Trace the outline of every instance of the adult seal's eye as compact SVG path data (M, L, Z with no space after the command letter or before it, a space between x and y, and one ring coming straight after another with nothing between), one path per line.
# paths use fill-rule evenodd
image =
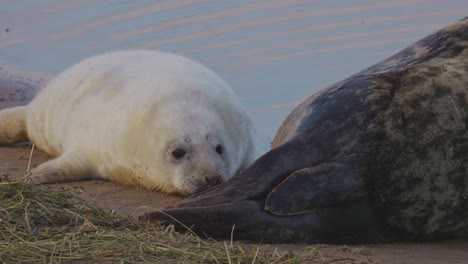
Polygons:
M216 152L220 155L222 155L224 151L224 148L220 145L218 144L216 147Z
M179 160L183 158L186 154L186 151L182 149L177 149L171 152L172 155L175 160Z

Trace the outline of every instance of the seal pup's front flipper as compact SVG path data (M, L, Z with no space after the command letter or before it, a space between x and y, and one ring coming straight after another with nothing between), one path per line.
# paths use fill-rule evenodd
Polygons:
M85 180L94 178L91 167L84 157L78 153L74 152L67 152L56 158L41 164L37 167L32 170L29 178L33 183L37 184L58 183L76 181Z
M336 163L325 163L317 166L301 169L292 174L271 191L266 200L265 209L275 215L296 215L311 212L321 208L333 207L334 206L353 203L365 197L362 179L356 177L353 168L344 164Z
M0 145L8 145L16 143L23 142L28 140L26 126L26 106L21 106L0 110Z

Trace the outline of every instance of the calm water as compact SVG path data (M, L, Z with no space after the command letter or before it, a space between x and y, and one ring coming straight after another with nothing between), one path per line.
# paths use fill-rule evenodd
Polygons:
M232 85L252 114L257 128L263 152L267 150L277 128L289 112L305 98L324 86L340 80L392 54L424 36L467 15L468 11L468 0L395 0L391 1L311 0L228 1L210 0L170 1L91 0L69 1L52 0L30 1L0 0L0 64L18 69L55 74L64 68L89 55L120 49L157 49L178 53L199 61L216 71Z

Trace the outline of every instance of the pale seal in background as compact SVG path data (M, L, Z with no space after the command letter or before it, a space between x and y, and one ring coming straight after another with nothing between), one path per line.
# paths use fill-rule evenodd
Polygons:
M32 182L43 183L61 182L99 178L171 193L192 194L225 181L247 167L253 162L256 149L251 119L237 97L228 85L210 69L186 58L172 54L153 51L122 51L89 58L69 68L55 78L27 105L0 111L0 144L9 144L30 139L38 148L57 158L40 165L32 171Z

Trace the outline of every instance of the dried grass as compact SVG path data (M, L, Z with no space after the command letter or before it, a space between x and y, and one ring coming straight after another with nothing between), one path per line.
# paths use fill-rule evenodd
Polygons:
M16 182L0 182L0 262L45 263L86 263L91 262L118 263L322 263L326 262L343 263L339 258L330 258L326 261L315 247L307 247L297 251L283 250L284 252L265 245L248 245L235 242L222 242L206 239L201 239L188 230L185 234L175 232L173 226L166 227L161 225L146 225L135 220L121 217L108 213L77 197L73 190L60 190Z

